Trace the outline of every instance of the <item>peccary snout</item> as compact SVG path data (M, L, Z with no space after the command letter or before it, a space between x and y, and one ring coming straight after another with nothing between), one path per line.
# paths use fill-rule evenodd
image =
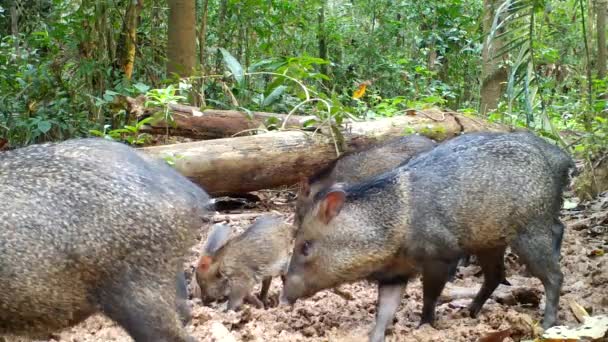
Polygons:
M302 276L297 274L296 272L292 272L292 275L286 277L284 288L284 297L289 304L294 304L297 299L306 297L307 295L306 291L307 287Z

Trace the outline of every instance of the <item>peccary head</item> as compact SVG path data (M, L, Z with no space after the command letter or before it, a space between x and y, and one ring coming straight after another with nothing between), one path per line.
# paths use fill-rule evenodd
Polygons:
M206 303L222 298L228 295L228 280L221 271L221 265L220 250L225 246L229 239L230 233L230 227L225 224L215 224L212 228L209 234L203 249L203 254L198 263L195 276L201 291L201 299Z
M385 229L372 229L379 223L372 223L373 217L370 212L375 210L369 205L376 199L359 197L360 192L357 186L346 187L339 183L319 192L303 214L298 226L294 248L285 282L284 293L286 300L291 303L300 298L308 297L321 290L331 288L343 283L353 282L367 277L375 272L398 251L402 230L393 229L401 224L395 221L391 215L387 215L381 225ZM397 192L390 190L384 199L402 207L403 201ZM368 187L384 188L387 184L392 188L392 183L383 180L393 172L375 178L383 181L369 183Z

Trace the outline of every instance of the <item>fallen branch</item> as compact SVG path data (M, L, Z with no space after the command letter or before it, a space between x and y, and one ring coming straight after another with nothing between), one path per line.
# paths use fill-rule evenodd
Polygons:
M224 110L208 109L201 111L196 107L174 104L170 105L170 112L174 122L169 125L163 120L142 127L140 131L144 133L166 134L168 129L169 134L175 136L181 136L199 139L213 139L229 137L239 134L253 133L263 125L267 125L272 122L278 127L283 126L286 128L302 128L305 121L315 117L292 116L288 118L285 114L270 113L264 112L249 112L230 110ZM148 110L140 119L153 114Z
M293 184L315 172L337 157L334 144L327 129L323 129L321 134L313 134L299 130L270 132L266 134L192 142L170 145L146 147L140 150L157 158L173 159L177 170L215 196L230 193L240 193L289 185ZM424 115L408 115L350 124L342 130L341 151L354 151L393 138L416 132L439 141L453 137L464 132L483 131L509 131L507 127L468 117L458 113L427 110ZM443 117L441 122L429 118Z

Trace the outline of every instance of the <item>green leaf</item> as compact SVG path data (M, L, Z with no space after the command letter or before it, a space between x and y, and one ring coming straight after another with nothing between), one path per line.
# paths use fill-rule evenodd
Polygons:
M227 66L230 70L238 84L242 85L244 78L244 72L242 67L240 63L236 59L233 55L223 48L219 48L222 54L223 59Z
M151 87L147 85L140 82L137 83L132 86L141 93L146 93L150 88Z
M281 122L278 118L274 116L269 116L265 121L265 126L267 127L274 126L278 126Z
M302 126L305 127L303 128L309 127L319 122L316 118L312 118L303 122Z
M46 133L50 130L52 126L50 122L48 121L39 121L37 125L38 130L42 133Z
M91 135L100 137L104 136L104 133L98 130L89 130L89 132Z
M263 107L271 105L273 103L281 97L287 87L283 85L277 86L279 87L274 88L272 92L266 97L264 99L262 103Z

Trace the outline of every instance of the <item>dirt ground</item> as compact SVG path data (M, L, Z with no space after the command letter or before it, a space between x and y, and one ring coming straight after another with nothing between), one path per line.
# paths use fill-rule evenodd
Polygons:
M534 328L542 317L544 302L544 290L538 280L527 275L524 267L518 264L516 255L508 254L506 259L508 279L512 286L500 285L493 296L486 304L477 319L468 318L466 307L482 281L478 266L461 267L456 280L447 285L437 309L437 328L426 326L417 329L422 305L422 294L420 280L413 281L409 284L387 341L476 341L492 332L508 330L506 341L517 341L523 338L531 338L539 330ZM198 299L192 299L193 320L188 329L193 336L202 341L366 341L367 334L374 322L376 290L373 284L360 282L344 286L355 298L347 300L329 291L318 292L314 297L298 302L292 307L276 307L265 310L253 308L247 305L239 312L222 312L225 302L204 307ZM562 267L565 277L560 304L559 319L562 324L573 326L578 325L570 307L571 301L580 304L592 315L608 314L608 193L604 193L599 199L591 203L580 204L575 208L563 211L562 218L567 225L562 251ZM103 316L95 316L75 327L57 335L56 341L132 341L121 329ZM287 191L256 192L261 199L254 207L238 213L263 213L273 209L289 217L293 209L293 194ZM192 250L187 270L193 268L208 228L204 226L201 230L201 239ZM229 223L238 231L249 225L254 219L233 215ZM281 281L274 279L270 295L278 296Z

